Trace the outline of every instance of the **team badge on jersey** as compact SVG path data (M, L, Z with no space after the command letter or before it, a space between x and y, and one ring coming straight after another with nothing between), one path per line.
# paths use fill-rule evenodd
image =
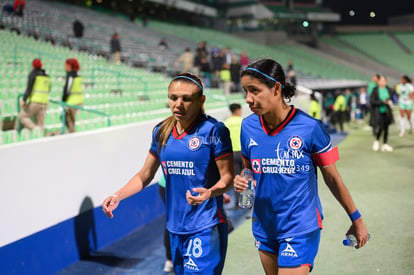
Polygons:
M254 173L261 173L261 170L260 159L253 159L251 163L252 168Z
M188 148L193 151L194 151L200 148L201 144L201 142L199 138L198 137L194 137L190 139L188 143Z
M303 146L303 139L299 136L291 136L288 141L288 145L291 149L296 150L300 150Z

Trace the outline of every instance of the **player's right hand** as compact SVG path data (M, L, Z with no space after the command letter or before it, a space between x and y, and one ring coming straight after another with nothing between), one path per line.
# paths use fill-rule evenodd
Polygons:
M247 189L248 187L248 181L244 178L237 174L233 181L234 185L234 187L235 191L240 193Z
M111 196L105 199L102 205L103 212L110 218L113 218L112 210L113 212L118 206L120 202L119 196L117 195L111 195Z

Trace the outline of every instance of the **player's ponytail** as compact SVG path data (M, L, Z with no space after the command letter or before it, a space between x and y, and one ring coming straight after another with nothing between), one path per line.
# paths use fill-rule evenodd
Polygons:
M242 71L241 76L248 75L258 79L262 83L266 85L269 89L273 88L276 84L276 83L280 83L282 92L282 97L290 101L295 94L296 88L291 84L285 81L285 75L284 71L282 67L279 63L272 59L260 59L250 64Z
M176 124L176 119L172 116L170 116L167 118L162 122L160 127L156 135L156 139L158 142L158 151L160 151L162 147L166 145L168 139L173 129Z

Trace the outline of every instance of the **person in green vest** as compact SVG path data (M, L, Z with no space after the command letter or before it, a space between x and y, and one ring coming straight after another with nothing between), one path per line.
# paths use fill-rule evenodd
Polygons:
M335 100L333 108L334 114L334 120L333 120L335 127L338 123L339 124L340 132L342 133L344 132L344 128L343 125L345 116L346 108L346 100L345 96L341 93L338 93L338 94Z
M231 114L231 116L224 121L225 126L229 129L231 141L232 142L234 165L234 171L236 175L240 174L243 167L243 162L241 152L240 135L242 119L242 108L240 104L236 103L232 103L229 107ZM231 191L235 189L230 189L227 193L234 198L234 207L232 208L237 208L238 206L239 193Z
M229 64L224 64L221 70L220 71L220 77L221 81L223 84L223 91L225 95L230 95L232 83L231 80L231 73Z
M380 75L378 74L374 74L371 81L368 85L367 90L369 96L370 96L374 88L377 87L379 78L380 78Z
M380 145L379 140L383 134L383 144L381 147L381 151L385 152L389 152L394 151L392 147L388 145L388 139L389 125L394 121L391 107L393 102L391 102L392 96L390 88L387 87L387 80L385 76L380 76L378 83L378 86L373 89L370 99L372 111L371 110L370 126L372 126L375 137L375 140L372 147L373 151L378 151L380 149Z
M81 76L78 75L80 68L79 62L75 59L67 59L65 63L65 71L67 72L65 85L63 91L62 101L70 105L76 105L80 106L83 105L84 101L83 89ZM75 125L75 121L77 110L76 108L68 107L66 109L66 125L70 133L76 132Z
M312 93L310 97L310 102L309 113L313 118L321 120L321 107L318 100L317 99L314 93Z
M22 100L20 103L21 110L18 116L22 126L32 130L37 127L44 129L44 122L45 114L47 107L51 85L50 77L46 73L44 69L42 69L42 63L40 59L34 59L32 62L32 70L28 77L28 84ZM32 117L36 117L35 118L36 123L33 122Z

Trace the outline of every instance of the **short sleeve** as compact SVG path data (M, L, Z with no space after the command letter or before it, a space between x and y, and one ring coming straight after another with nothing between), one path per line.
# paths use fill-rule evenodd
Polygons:
M339 160L339 156L337 147L333 148L329 134L325 130L321 122L317 121L313 130L312 135L312 141L311 150L313 158L315 162L318 166L327 166L333 164L338 160Z
M233 153L232 148L230 133L226 126L221 122L218 122L213 129L211 136L211 140L213 147L215 160L217 160L225 156Z
M158 153L158 146L157 133L159 129L159 125L155 126L152 133L152 140L149 152L154 156L154 157L159 158Z

